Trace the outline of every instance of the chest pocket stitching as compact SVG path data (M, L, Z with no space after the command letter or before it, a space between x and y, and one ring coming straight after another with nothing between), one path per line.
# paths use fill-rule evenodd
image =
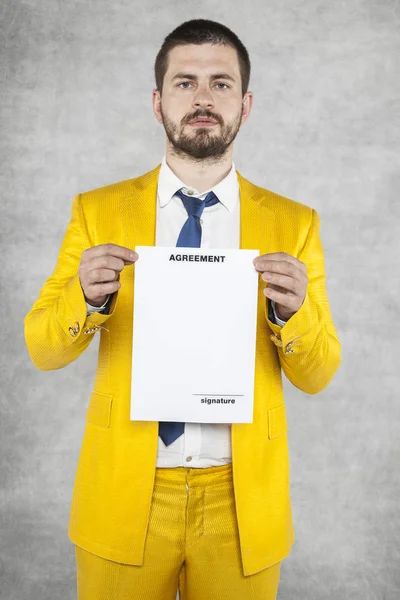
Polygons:
M282 403L268 410L268 435L269 439L273 439L285 433L288 429L288 425L286 417L286 408L284 403Z
M91 395L86 415L86 421L91 423L97 425L107 428L110 426L111 412L113 397L110 395L104 394L94 390Z

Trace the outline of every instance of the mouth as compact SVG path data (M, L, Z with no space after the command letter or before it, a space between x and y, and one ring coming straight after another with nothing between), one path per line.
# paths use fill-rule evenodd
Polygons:
M189 123L191 126L196 127L210 127L217 124L215 121L208 119L197 119Z

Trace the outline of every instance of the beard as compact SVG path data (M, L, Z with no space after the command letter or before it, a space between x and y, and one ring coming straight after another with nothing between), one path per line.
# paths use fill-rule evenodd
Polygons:
M228 148L233 142L240 128L243 111L243 104L239 115L229 124L220 124L218 120L216 124L212 127L205 127L193 128L188 124L181 127L172 122L163 112L161 107L160 111L163 118L163 125L168 139L171 144L173 153L182 158L191 158L195 160L202 161L209 158L220 159L224 156ZM183 128L192 130L188 133L184 133ZM206 117L215 118L210 115L196 115Z

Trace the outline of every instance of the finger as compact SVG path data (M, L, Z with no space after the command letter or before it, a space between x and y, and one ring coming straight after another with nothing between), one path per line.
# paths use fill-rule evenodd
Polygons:
M87 274L86 280L89 285L101 283L105 283L118 280L119 278L119 273L111 269L107 269L102 268L90 270Z
M289 293L283 293L271 288L268 285L263 291L264 295L282 306L287 309L291 311L295 311L297 304L297 296L293 295Z
M296 261L297 259L291 255L285 252L276 252L272 253L267 253L256 256L253 262L257 263L261 260L268 260L283 261L281 260L290 261Z
M86 263L84 262L86 270L100 269L101 268L107 269L111 269L120 273L126 265L125 261L123 259L108 255L102 255L91 259L91 260Z
M273 261L269 260L265 260L254 266L256 270L261 272L265 272L278 273L289 276L294 278L298 278L302 273L297 265L287 261L279 261L275 260Z
M138 259L138 253L132 249L111 243L95 246L84 251L83 255L89 255L89 259L96 257L107 255L116 257L122 259L127 264L131 264Z
M300 290L300 284L299 280L293 277L284 275L280 273L264 272L261 277L264 281L268 282L270 288L270 284L272 284L283 288L283 291L287 290L295 294L298 294Z
M120 281L113 281L109 282L102 282L90 284L85 289L85 296L91 295L90 296L95 294L99 297L107 295L119 290L121 286Z
M286 262L298 267L302 272L306 273L307 269L306 265L296 258L289 254L284 252L279 252L275 253L269 253L261 255L257 257L253 260L253 264L255 265L257 270L262 270L261 266L269 263L269 261L280 262ZM269 270L267 268L263 270Z

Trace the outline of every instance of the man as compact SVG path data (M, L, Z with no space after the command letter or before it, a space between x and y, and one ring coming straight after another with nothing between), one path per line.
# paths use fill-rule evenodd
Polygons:
M88 408L71 509L69 537L76 545L78 600L135 599L173 600L179 587L181 600L241 599L275 600L279 583L281 561L289 554L294 538L290 498L287 426L281 370L294 385L308 394L316 394L327 386L340 365L340 346L326 295L323 250L319 234L319 216L314 209L254 185L237 172L232 161L233 141L251 111L252 93L247 91L251 66L246 49L234 33L219 23L196 19L179 25L165 40L154 64L157 88L153 91L153 111L166 133L166 153L161 164L145 175L77 195L55 269L25 320L25 336L31 359L40 370L60 369L77 358L88 346L97 330L101 330L97 373ZM254 407L253 423L224 424L164 423L129 420L132 347L134 263L140 258L133 248L142 245L260 249L254 265L259 275ZM207 302L202 319L213 306Z

